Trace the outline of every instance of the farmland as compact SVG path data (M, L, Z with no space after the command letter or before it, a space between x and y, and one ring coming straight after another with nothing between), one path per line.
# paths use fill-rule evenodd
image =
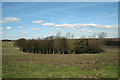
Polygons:
M2 45L2 53L3 57L2 58L2 77L5 78L118 78L118 49L117 47L105 46L102 48L106 51L104 52L103 52L95 54L37 54L25 53L21 51L20 51L18 47L13 46L13 42L3 42Z

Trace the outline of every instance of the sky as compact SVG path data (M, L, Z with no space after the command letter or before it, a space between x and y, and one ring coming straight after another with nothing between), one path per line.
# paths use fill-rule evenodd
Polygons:
M69 32L74 35L74 38L80 38L84 36L88 37L88 38L92 36L94 34L96 34L96 38L98 33L105 32L107 33L107 37L110 38L114 38L118 37L118 3L116 2L2 2L2 20L0 20L0 23L2 23L2 27L0 27L0 34L2 34L2 39L10 39L15 40L21 38L31 39L33 38L37 39L38 38L44 38L48 36L55 36L59 31L61 34L61 36L67 36L65 35Z

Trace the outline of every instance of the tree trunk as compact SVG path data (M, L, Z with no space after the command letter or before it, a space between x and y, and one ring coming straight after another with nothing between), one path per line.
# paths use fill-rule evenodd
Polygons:
M74 53L75 55L75 51L74 49Z
M53 51L53 56L54 54L54 49Z
M43 55L44 53L44 48L43 50Z
M69 55L70 54L70 50L68 50Z
M47 53L48 55L48 51L47 49Z
M64 55L64 51L63 49L63 53Z

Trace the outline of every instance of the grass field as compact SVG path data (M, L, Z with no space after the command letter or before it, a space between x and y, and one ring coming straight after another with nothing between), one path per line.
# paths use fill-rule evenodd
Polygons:
M20 52L18 48L13 46L13 42L3 42L2 44L3 48L2 49L3 51L2 56L3 54L2 61L2 77L5 78L118 78L118 52L117 48L110 47L106 47L104 48L105 52L104 53L92 54L60 54L62 55L57 54L53 55L54 54L33 54Z

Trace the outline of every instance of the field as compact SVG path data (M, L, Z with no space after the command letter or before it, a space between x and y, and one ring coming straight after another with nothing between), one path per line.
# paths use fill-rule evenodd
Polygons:
M104 53L90 54L60 54L62 55L56 54L36 54L24 53L19 50L19 48L13 46L13 42L3 42L2 45L2 56L3 54L2 61L2 77L5 78L118 78L118 49L115 47L104 46L103 48L105 51Z

